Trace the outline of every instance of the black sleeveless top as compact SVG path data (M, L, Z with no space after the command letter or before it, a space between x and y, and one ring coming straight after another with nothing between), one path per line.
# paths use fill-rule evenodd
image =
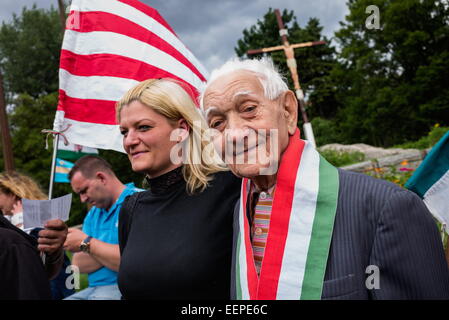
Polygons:
M181 167L162 176L148 180L149 190L129 196L122 205L119 221L119 241L121 256L121 262L118 277L118 284L124 299L230 299L230 275L232 254L233 210L240 193L241 181L229 172L217 173L205 191L190 196L186 191L186 184L182 176Z

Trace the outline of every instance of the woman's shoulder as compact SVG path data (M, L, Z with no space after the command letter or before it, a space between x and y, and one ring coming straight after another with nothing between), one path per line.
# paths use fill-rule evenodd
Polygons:
M236 194L236 195L240 193L241 183L241 179L232 174L232 172L228 171L219 172L214 174L212 180L209 182L208 193L219 194L225 193L229 195Z
M210 184L213 185L223 184L228 185L236 185L241 186L241 182L242 180L236 176L230 171L222 171L214 174Z
M138 200L146 191L140 191L129 195L127 195L123 201L120 212L121 212L122 215L126 214L128 212L133 210Z
M0 227L0 247L6 250L15 247L29 247L36 251L36 246L37 244L35 240L24 232L18 232L17 230Z

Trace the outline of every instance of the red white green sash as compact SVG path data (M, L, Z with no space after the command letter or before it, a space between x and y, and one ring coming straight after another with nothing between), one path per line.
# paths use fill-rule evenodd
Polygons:
M337 204L339 182L337 169L331 165L308 143L300 139L299 130L290 139L289 144L282 158L277 176L276 191L273 203L269 231L260 276L257 276L249 233L250 228L246 214L249 185L249 179L243 179L240 203L239 230L235 254L236 272L235 295L237 299L260 299L264 300L285 299L293 300L300 299L320 299L329 251Z

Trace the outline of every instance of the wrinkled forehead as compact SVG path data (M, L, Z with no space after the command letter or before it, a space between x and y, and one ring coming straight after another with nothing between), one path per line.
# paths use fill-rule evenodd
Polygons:
M244 70L236 70L220 76L213 80L207 87L204 93L202 101L202 106L205 111L211 107L219 108L222 103L230 103L240 96L250 94L264 96L264 89L260 80L259 75L252 71Z

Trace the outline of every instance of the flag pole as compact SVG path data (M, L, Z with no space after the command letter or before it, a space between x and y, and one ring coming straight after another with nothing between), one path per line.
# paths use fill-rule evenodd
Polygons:
M54 133L53 150L52 161L51 170L50 181L48 197L51 201L53 193L54 180L56 168L56 159L59 141L59 133L55 134ZM61 25L61 31L63 35L65 31L65 22L66 18L65 13L65 4L63 0L58 0L58 4L60 17Z
M56 134L54 135L53 148L52 163L50 179L49 192L48 197L50 200L52 199L53 191L54 180L56 168L56 159L59 141L59 134Z

